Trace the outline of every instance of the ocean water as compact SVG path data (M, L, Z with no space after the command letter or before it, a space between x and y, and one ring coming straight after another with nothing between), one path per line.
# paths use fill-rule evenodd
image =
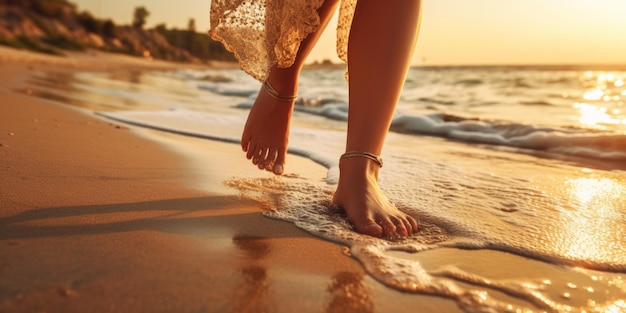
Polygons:
M309 158L329 169L324 182L303 181L290 175L263 179L236 178L226 183L263 202L270 209L266 216L289 221L317 236L349 246L349 255L359 260L370 275L391 288L453 299L464 312L626 312L626 71L605 69L552 67L435 67L410 69L383 154L385 164L380 177L381 188L398 207L420 220L420 233L402 240L376 239L354 233L338 209L329 203L337 178L338 156L343 152L347 115L347 88L343 69L314 69L303 71L290 137L290 152ZM65 74L49 72L35 74L29 81L28 93L85 108L111 120L205 139L238 143L244 122L260 84L238 70L185 70L164 72L133 72ZM429 264L429 254L447 252L470 256L469 251L504 252L496 257L505 261L510 254L518 258L509 262L537 262L535 267L554 266L565 269L567 274L557 276L541 273L506 280L450 263ZM287 164L287 173L298 172Z

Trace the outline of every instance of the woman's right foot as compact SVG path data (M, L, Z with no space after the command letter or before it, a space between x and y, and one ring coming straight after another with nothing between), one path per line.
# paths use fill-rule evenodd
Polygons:
M337 189L331 202L342 208L357 232L375 237L382 237L390 239L406 237L418 232L418 222L412 217L402 212L391 203L382 192L377 182L379 165L368 158L344 158L340 162L340 175Z
M284 170L285 158L287 150L290 122L295 100L295 97L291 98L290 96L295 94L295 86L290 90L276 90L270 85L264 83L249 113L244 129L241 141L242 148L249 160L259 168L272 172L277 175L282 174Z

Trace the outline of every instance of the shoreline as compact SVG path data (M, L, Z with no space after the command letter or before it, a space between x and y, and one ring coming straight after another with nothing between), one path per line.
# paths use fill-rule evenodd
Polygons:
M88 50L84 52L78 52L66 51L64 55L60 56L39 53L22 49L16 49L0 45L0 65L5 64L23 64L31 66L43 66L55 68L55 69L99 71L114 70L161 70L182 68L197 69L227 69L238 68L238 64L228 62L212 61L208 64L183 63L171 62L157 59L137 57L118 53L112 53L95 50Z
M408 310L423 312L462 312L456 301L440 297L402 292L384 285L366 273L362 264L349 254L347 247L311 235L292 224L262 216L266 205L245 188L237 189L224 185L230 180L263 178L272 183L323 183L327 170L310 160L289 154L288 175L278 178L257 169L246 160L237 144L193 138L122 124L97 115L87 109L31 96L24 87L29 76L42 71L63 72L181 70L184 65L102 53L64 58L8 52L0 49L0 182L0 276L0 312L80 312L139 311L162 312L387 312ZM448 267L464 269L495 282L550 283L543 292L548 298L578 306L585 305L587 287L593 287L598 304L613 301L605 282L620 278L619 273L597 272L598 282L590 280L589 275L596 273L495 250L468 250L448 247L412 254L396 251L390 254L421 263L428 272ZM480 168L489 167L507 177L525 177L553 196L567 196L558 187L567 177L583 177L586 173L536 167L528 156L519 156L522 168L509 168L507 158L457 158L459 148L466 153L486 154L482 149L429 137L415 137L416 144L429 148L421 151L423 159L463 167ZM529 301L494 290L488 289L490 296L508 303L529 305ZM387 141L397 146L407 138L392 132Z
M249 177L272 175L257 170L246 161L238 145L179 137L112 122L70 106L14 92L32 70L91 71L171 69L181 66L177 64L148 63L144 60L99 53L95 56L74 56L70 59L29 53L0 47L0 112L0 171L0 276L0 311L15 312L99 312L120 311L181 312L201 311L206 312L313 312L336 311L351 312L400 311L407 305L428 311L459 312L454 301L404 293L385 287L366 274L358 261L345 255L340 245L314 237L291 224L262 216L262 206L222 184L234 175ZM325 177L325 169L309 160L290 155L290 168L307 168L301 174L306 178Z

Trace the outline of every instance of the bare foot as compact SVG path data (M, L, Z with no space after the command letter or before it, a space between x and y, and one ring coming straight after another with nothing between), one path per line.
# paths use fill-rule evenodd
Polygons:
M377 182L379 165L367 158L347 158L340 161L340 176L338 186L332 202L345 210L349 221L353 224L357 232L376 237L394 238L407 236L417 232L418 226L416 220L400 211L384 196Z
M279 175L283 173L286 151L287 151L289 130L291 116L294 104L293 100L278 99L269 93L265 85L261 89L249 114L244 129L241 142L243 151L247 152L245 156L261 169L264 169ZM291 92L295 93L295 88ZM291 95L291 93L285 95Z

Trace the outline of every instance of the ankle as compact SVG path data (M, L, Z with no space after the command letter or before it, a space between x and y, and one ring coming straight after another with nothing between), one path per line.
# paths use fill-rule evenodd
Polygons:
M291 69L273 69L270 75L267 80L272 87L278 92L283 95L288 96L294 96L297 92L299 71L295 71Z
M344 158L339 161L340 179L343 177L366 178L371 177L378 178L378 174L380 167L377 163L369 159L365 158L359 158L356 157L352 158Z

